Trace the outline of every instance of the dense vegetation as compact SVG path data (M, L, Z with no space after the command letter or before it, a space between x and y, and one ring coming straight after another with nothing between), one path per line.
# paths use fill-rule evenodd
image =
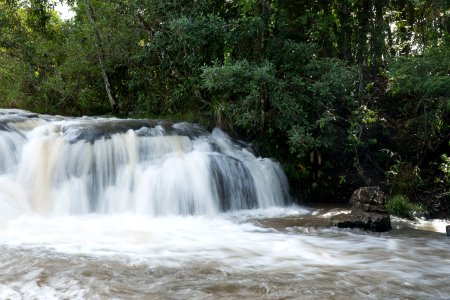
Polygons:
M389 194L407 198L420 204L433 216L439 211L449 214L450 150L450 6L449 0L285 0L192 0L70 0L61 2L71 6L76 16L63 21L54 10L55 3L50 0L0 0L0 103L1 107L22 108L43 113L138 116L179 119L198 122L208 127L219 126L233 134L251 141L262 154L272 156L282 162L299 197L311 201L318 199L333 201L347 200L353 188L363 185L381 184Z

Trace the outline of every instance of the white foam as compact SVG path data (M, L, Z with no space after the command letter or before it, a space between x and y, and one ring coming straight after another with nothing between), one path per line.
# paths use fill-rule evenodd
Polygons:
M13 199L17 193L9 193L8 203L25 201L32 210L39 213L57 215L79 215L93 212L107 214L132 212L154 216L200 214L214 215L223 210L235 210L244 208L265 208L284 205L288 197L287 180L279 164L271 160L258 158L246 149L234 143L231 138L218 129L210 134L193 125L181 123L167 129L176 131L169 133L161 126L135 130L126 128L126 122L122 120L98 118L47 118L31 129L5 127L0 133L0 178L12 180L12 186L25 195L19 199ZM11 117L17 112L13 111L6 116ZM43 120L33 115L34 120Z
M153 218L149 216L130 214L66 216L49 216L30 214L9 221L0 231L0 245L8 247L9 251L31 251L38 254L32 269L38 273L17 278L5 285L0 285L0 297L6 297L16 291L37 299L85 298L90 296L86 289L92 285L86 281L81 285L75 281L72 285L68 284L79 271L63 274L60 282L50 282L43 288L36 285L42 272L36 269L42 256L49 263L59 264L57 260L51 263L51 258L58 253L69 259L73 257L90 257L98 261L115 261L117 265L144 265L153 270L166 269L174 270L157 280L165 281L177 280L177 269L199 277L195 270L199 266L234 276L249 276L250 282L258 282L260 273L266 277L290 280L296 278L296 286L307 281L312 289L316 289L326 283L328 287L334 279L338 285L342 280L365 294L375 298L383 296L383 286L404 285L396 294L407 298L413 295L409 288L415 286L415 295L439 297L446 290L441 288L448 285L444 280L450 276L450 256L447 239L438 240L419 238L394 237L369 234L357 231L332 229L310 230L306 232L292 231L282 232L269 228L262 228L244 221L250 216L244 211L240 217L237 212L212 216L170 216ZM185 281L191 292L201 288L193 282ZM108 278L99 277L94 280L108 285ZM263 217L265 210L260 210L256 217ZM286 209L286 215L292 215L293 211ZM283 213L278 211L277 217L282 217Z
M446 226L450 225L450 220L440 219L427 220L423 219L418 219L415 224L415 228L423 230L435 231L436 232L442 233L446 233Z

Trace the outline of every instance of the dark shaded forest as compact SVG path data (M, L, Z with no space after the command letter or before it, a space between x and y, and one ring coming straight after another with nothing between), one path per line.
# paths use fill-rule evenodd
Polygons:
M56 3L50 0L0 0L0 107L19 108L41 113L72 115L113 115L123 117L142 117L197 122L208 128L221 127L234 136L250 142L261 155L273 157L281 162L289 178L294 193L300 201L346 202L356 187L379 184L392 199L399 198L419 205L428 216L450 216L450 0L324 0L320 1L286 0L196 0L99 0L61 1L71 7L76 16L67 20L62 19L55 10Z

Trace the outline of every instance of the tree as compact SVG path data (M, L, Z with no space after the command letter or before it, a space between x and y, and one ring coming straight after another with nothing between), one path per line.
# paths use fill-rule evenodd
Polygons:
M450 12L448 0L342 0L311 1L247 0L199 0L194 3L183 0L78 0L66 0L76 14L72 20L61 21L53 10L53 1L26 0L18 1L2 0L0 6L0 102L3 106L24 108L40 112L55 112L76 115L113 113L188 119L210 127L221 126L242 137L252 140L260 152L280 159L295 185L302 185L303 190L312 190L314 186L346 186L350 188L362 183L395 185L387 174L394 170L417 170L424 167L430 174L437 174L436 158L445 152L443 148L449 135L448 102L448 46L450 42Z
M56 101L47 90L42 90L47 78L53 74L55 67L65 56L61 51L53 51L61 37L61 30L62 23L53 11L51 3L47 1L32 1L28 2L10 1L0 2L0 53L4 68L0 71L3 75L0 78L2 82L3 90L0 100L5 106L20 106L26 108L38 110L44 103Z
M99 66L101 70L102 76L104 83L106 92L111 106L111 111L117 114L118 110L117 104L113 97L109 80L106 70L104 62L105 58L105 52L103 43L103 39L97 27L96 13L94 9L93 1L87 1L86 6L86 12L91 23L94 32L96 48L97 48L97 54Z

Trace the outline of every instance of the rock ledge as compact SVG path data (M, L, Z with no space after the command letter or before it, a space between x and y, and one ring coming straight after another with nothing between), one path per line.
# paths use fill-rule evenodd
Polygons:
M390 217L385 207L386 198L380 187L376 186L364 187L360 188L354 192L350 200L350 204L352 205L351 212L348 216L348 219L339 221L335 225L340 228L357 228L379 232L385 232L391 229Z

